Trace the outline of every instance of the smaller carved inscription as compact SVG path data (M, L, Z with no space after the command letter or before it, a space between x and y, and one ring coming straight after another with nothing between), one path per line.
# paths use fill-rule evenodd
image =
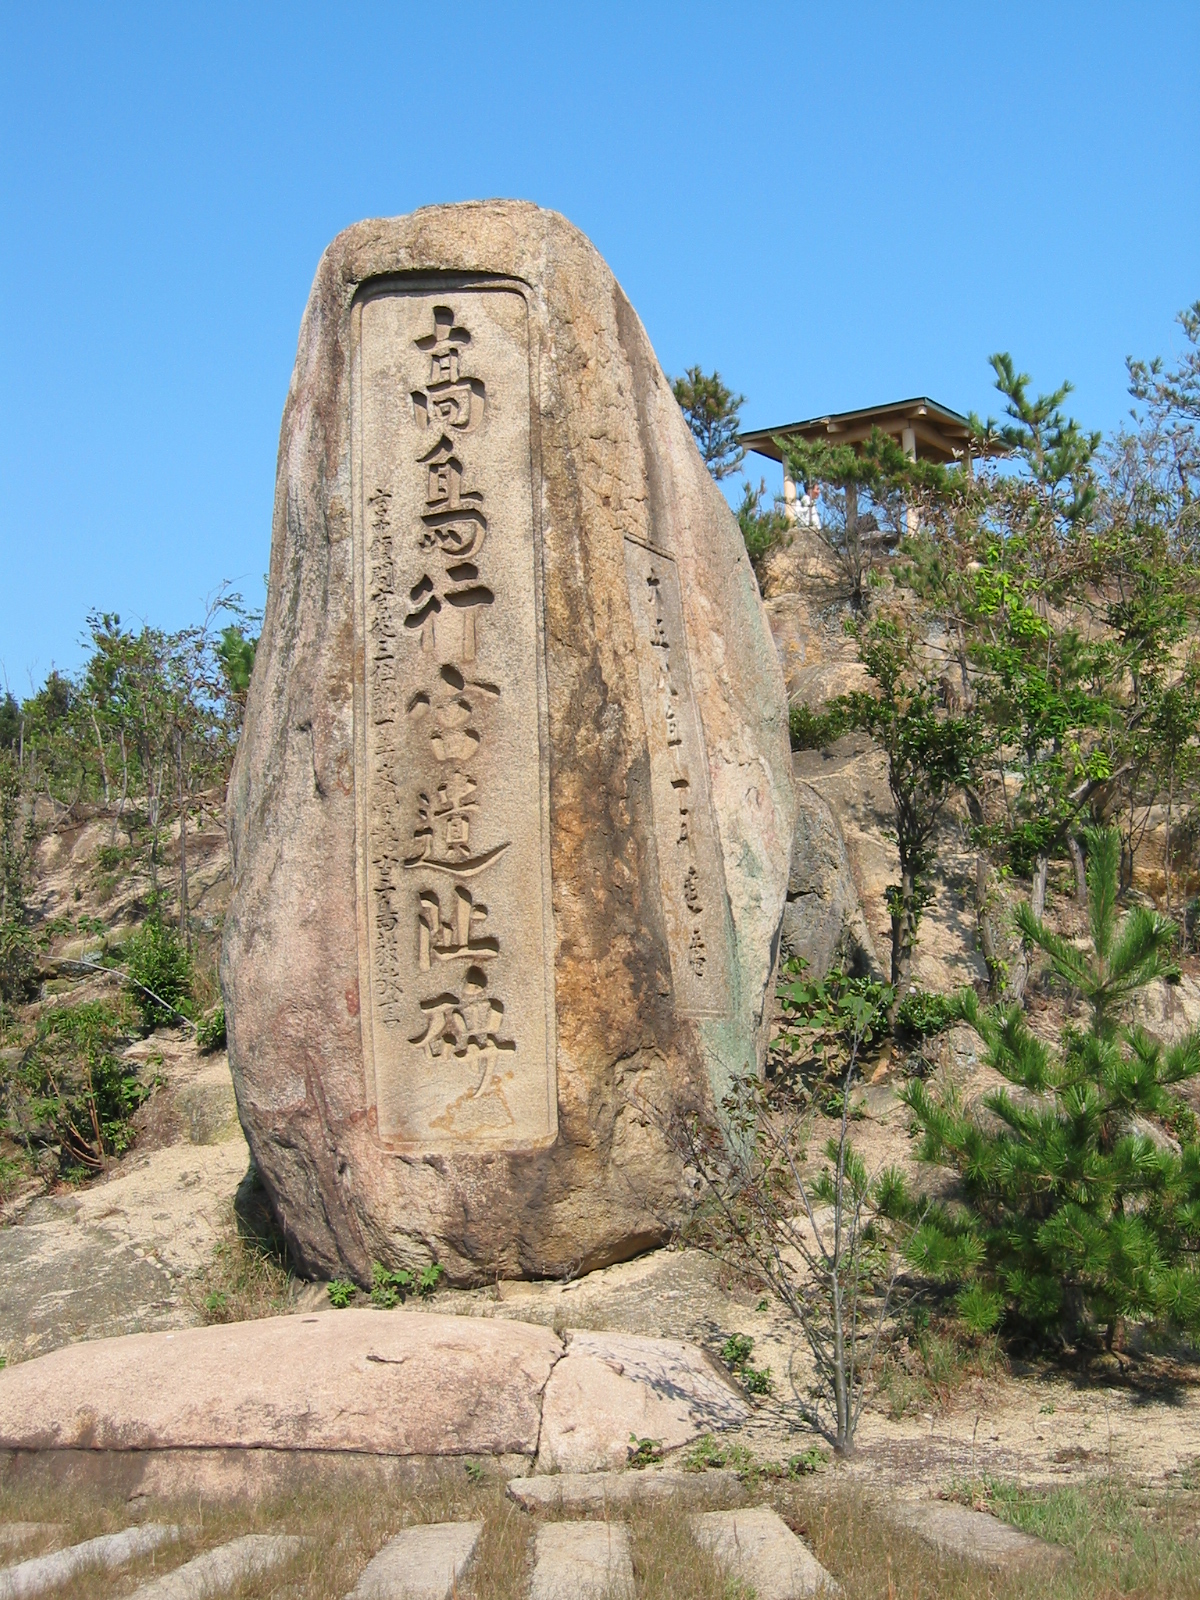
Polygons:
M717 837L706 780L706 759L699 718L692 693L676 567L671 557L626 539L626 565L649 750L657 852L677 1009L686 1016L725 1016L729 1014L728 976L729 918Z

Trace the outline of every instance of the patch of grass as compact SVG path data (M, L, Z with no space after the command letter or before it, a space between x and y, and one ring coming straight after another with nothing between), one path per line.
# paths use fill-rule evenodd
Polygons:
M239 1322L278 1315L288 1310L295 1299L296 1284L282 1257L281 1250L271 1242L246 1237L231 1220L225 1234L214 1247L212 1259L192 1288L191 1297L206 1324Z
M403 1527L424 1522L480 1520L484 1528L474 1561L456 1588L459 1600L527 1600L537 1519L506 1500L499 1465L484 1459L469 1473L462 1461L384 1468L366 1462L353 1469L299 1464L288 1490L221 1498L138 1499L138 1518L180 1523L185 1535L177 1545L114 1573L87 1574L60 1591L64 1600L108 1600L212 1547L249 1532L303 1533L309 1542L291 1563L238 1588L238 1600L302 1594L306 1600L344 1600L370 1559ZM825 1475L763 1486L757 1503L770 1501L843 1588L845 1600L1110 1600L1127 1593L1141 1600L1200 1600L1200 1556L1194 1535L1200 1497L1135 1495L1123 1489L1106 1499L1103 1485L1084 1516L1073 1511L1053 1527L1076 1537L1074 1564L1049 1572L1038 1568L1000 1574L940 1556L914 1536L889 1524L856 1485ZM750 1600L713 1558L694 1543L685 1513L693 1503L687 1498L623 1514L632 1534L636 1600ZM129 1525L128 1491L65 1486L50 1476L29 1471L0 1481L0 1520L62 1523L57 1543L67 1543ZM1017 1493L1020 1504L1056 1500L1063 1491ZM1136 1556L1138 1516L1149 1529ZM1050 1531L1045 1520L1029 1531Z
M959 1389L972 1378L991 1377L1004 1368L1004 1356L995 1335L976 1335L953 1317L932 1318L924 1308L917 1307L898 1323L890 1339L882 1346L875 1365L874 1380L877 1391L885 1398L889 1414L897 1420L911 1413L945 1408Z
M223 1003L199 1016L196 1026L196 1042L198 1051L203 1054L215 1052L226 1047L226 1021Z
M1033 1489L1012 1481L987 1477L954 1486L954 1497L986 1510L1024 1532L1071 1549L1078 1567L1078 1578L1094 1592L1188 1594L1200 1592L1200 1535L1195 1498L1176 1495L1146 1495L1115 1479L1051 1489Z

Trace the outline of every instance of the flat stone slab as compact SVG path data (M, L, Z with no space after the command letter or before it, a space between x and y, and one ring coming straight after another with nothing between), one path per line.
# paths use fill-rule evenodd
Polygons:
M1011 1569L1044 1562L1061 1563L1070 1559L1070 1554L1065 1548L1024 1533L991 1515L948 1502L935 1501L915 1504L891 1504L885 1508L885 1515L896 1525L912 1531L943 1554L988 1567Z
M840 1593L840 1587L777 1513L766 1506L744 1510L718 1511L694 1515L690 1520L696 1541L709 1550L733 1577L753 1588L758 1600L794 1600L813 1595Z
M99 1567L114 1568L179 1538L177 1526L148 1523L113 1534L101 1536L0 1570L0 1600L20 1600L60 1586L81 1573Z
M535 1545L535 1564L529 1600L620 1600L633 1600L633 1574L629 1529L624 1523L582 1521L545 1524L538 1529Z
M300 1549L304 1540L294 1536L261 1534L244 1536L200 1555L172 1571L138 1588L130 1600L206 1600L210 1597L227 1593L246 1580L259 1576L282 1564Z
M725 1469L691 1473L670 1469L647 1469L622 1472L560 1473L512 1479L507 1486L508 1496L527 1511L561 1509L582 1512L602 1512L610 1507L669 1500L680 1494L713 1495L738 1489L740 1485L736 1472Z
M365 1568L351 1594L350 1600L449 1600L473 1555L482 1532L482 1522L451 1523L410 1526L390 1540Z
M537 1450L544 1387L563 1346L552 1330L517 1322L413 1312L350 1309L79 1343L0 1371L0 1449L115 1451L260 1447L278 1450L341 1450L391 1455L532 1454Z
M680 1446L703 1434L742 1423L750 1414L749 1404L697 1347L680 1341L606 1332L574 1331L567 1334L567 1355L555 1369L546 1388L538 1462L540 1471L589 1472L624 1466L631 1437L656 1439L666 1450Z

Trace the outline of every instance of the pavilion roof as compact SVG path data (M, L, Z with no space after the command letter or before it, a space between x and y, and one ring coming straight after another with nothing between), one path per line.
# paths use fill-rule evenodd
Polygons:
M917 458L947 463L963 459L968 449L973 457L994 453L972 431L967 417L924 396L908 399L858 410L837 413L739 434L739 443L749 450L777 461L783 460L776 438L797 437L834 443L861 444L875 428L899 440L904 429L913 429Z

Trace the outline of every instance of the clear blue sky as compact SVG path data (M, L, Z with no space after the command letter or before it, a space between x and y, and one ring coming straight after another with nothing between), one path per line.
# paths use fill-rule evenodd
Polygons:
M1080 420L1107 429L1125 410L1123 357L1176 348L1175 311L1200 296L1200 5L1020 4L567 5L263 4L5 4L0 4L0 661L19 695L52 664L76 666L84 615L93 606L174 627L194 618L221 578L235 578L256 601L267 562L278 426L301 313L322 247L347 223L443 200L515 195L561 211L591 236L632 298L669 373L697 360L746 393L746 425L763 425L925 392L960 410L990 408L989 351L1007 347L1043 387L1071 376Z

